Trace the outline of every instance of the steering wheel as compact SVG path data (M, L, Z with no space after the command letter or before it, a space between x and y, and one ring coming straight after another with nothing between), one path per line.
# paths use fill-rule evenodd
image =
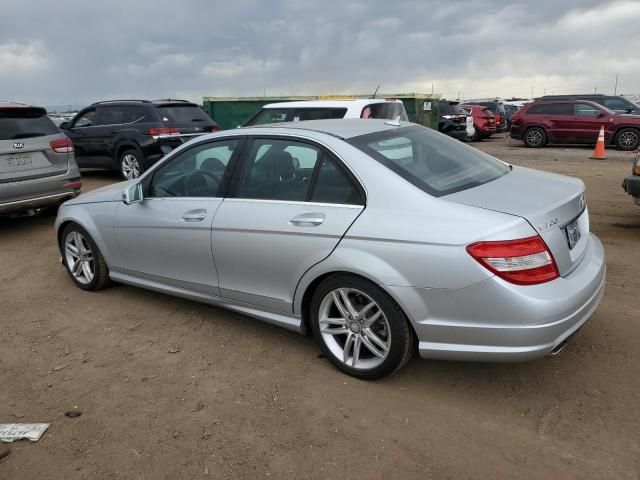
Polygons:
M216 194L220 183L220 181L213 173L206 170L195 170L186 176L184 185L186 196L212 196Z

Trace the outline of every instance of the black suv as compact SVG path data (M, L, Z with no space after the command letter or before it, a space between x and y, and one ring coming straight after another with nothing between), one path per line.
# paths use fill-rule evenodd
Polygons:
M218 125L196 104L187 101L170 99L153 101L143 100L118 100L97 102L82 110L69 122L64 122L59 126L74 142L76 160L80 167L91 168L105 168L118 171L123 178L128 179L136 178L146 169L176 147L196 136L219 130Z
M439 111L439 120L438 131L454 138L465 141L470 137L467 131L467 119L470 115L470 112L462 107L458 101L440 100L438 105Z
M547 95L539 98L546 100L588 100L600 104L617 113L640 115L640 107L622 96L618 96L599 94L578 94L574 95Z

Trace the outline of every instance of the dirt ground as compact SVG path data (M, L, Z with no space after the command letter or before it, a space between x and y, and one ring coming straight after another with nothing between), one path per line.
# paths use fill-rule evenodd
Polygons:
M640 211L619 186L630 170L632 156L610 149L608 161L589 160L589 147L528 149L501 136L475 145L512 163L580 177L586 183L592 230L605 243L609 276L602 306L560 356L522 364L480 364L413 360L395 376L370 384L340 374L322 357L312 339L219 309L122 285L93 294L76 289L57 260L51 217L0 220L0 422L51 422L51 427L37 444L26 441L10 444L11 454L0 466L0 479L162 479L231 478L360 479L364 478L507 479L640 479L640 271ZM86 173L85 191L117 180L108 173ZM80 411L80 417L66 418L67 411Z

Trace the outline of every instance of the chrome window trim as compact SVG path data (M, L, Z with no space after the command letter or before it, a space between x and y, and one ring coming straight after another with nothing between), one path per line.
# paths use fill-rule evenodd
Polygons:
M306 201L283 200L265 199L239 198L224 198L224 202L229 202L238 203L243 202L252 203L283 204L301 206L308 206L335 207L358 209L365 209L364 205L343 204L337 203L330 203Z

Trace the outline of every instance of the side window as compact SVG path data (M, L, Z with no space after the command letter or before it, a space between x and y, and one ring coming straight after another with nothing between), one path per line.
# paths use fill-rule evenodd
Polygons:
M347 108L314 108L316 109L307 108L305 109L295 109L293 115L293 121L317 120L324 119L340 119L344 117L347 111Z
M81 116L76 119L71 128L94 126L96 119L96 112L94 108L85 112L81 114Z
M319 169L310 200L313 202L343 204L364 205L364 201L358 189L344 171L337 166L327 155L324 155Z
M144 120L145 116L145 109L137 106L123 106L122 109L122 123L132 123Z
M96 125L115 125L124 123L123 118L124 114L123 107L119 106L103 106L97 108L97 118Z
M237 195L240 198L301 201L306 201L312 175L322 153L316 148L307 144L290 140L270 139L256 139L253 144L242 175Z
M600 110L599 110L592 106L587 104L583 104L575 103L574 106L574 114L578 116L590 116L592 117L596 115Z
M552 103L547 105L547 114L554 115L574 115L572 105L568 103Z
M605 98L604 101L604 106L610 109L615 110L626 110L627 108L631 108L633 107L620 99L616 98Z
M199 145L178 155L157 170L153 176L149 190L151 197L215 197L220 195L220 187L230 174L228 166L231 158L239 143L238 139L211 142Z
M547 111L547 105L545 104L541 104L539 105L535 105L529 108L527 112L525 113L530 114L545 114Z
M247 122L246 126L253 125L259 125L286 122L287 116L289 109L262 109L257 115Z

